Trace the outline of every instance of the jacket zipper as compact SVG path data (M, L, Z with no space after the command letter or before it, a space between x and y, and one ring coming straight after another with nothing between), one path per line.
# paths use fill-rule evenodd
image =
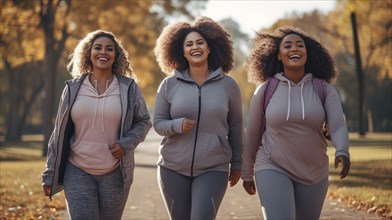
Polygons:
M198 89L198 112L196 130L195 139L193 149L192 159L191 164L191 178L193 178L194 165L195 157L196 147L198 136L199 125L201 112L201 88L208 82L220 76L218 75L212 78L207 80L200 86L196 83L192 81L188 81L180 78L177 78L177 79L186 83L192 83L196 85Z
M198 114L196 128L196 132L194 144L192 157L191 168L191 177L193 177L194 164L195 156L196 147L198 136L198 132L200 119L201 109L201 86L199 86L196 84L198 88Z

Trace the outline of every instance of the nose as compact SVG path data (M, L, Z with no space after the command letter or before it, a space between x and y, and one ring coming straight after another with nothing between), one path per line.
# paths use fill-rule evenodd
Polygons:
M297 46L293 46L292 48L291 46L291 51L297 51L298 49L298 47Z

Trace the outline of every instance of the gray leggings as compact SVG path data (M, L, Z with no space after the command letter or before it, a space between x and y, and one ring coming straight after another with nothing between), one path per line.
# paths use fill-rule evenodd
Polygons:
M171 220L209 220L215 219L220 205L226 191L228 182L228 175L226 172L216 171L212 171L206 172L196 177L188 177L166 168L159 166L157 176L160 190L165 203L166 208Z
M262 170L256 172L255 176L257 189L262 207L263 216L265 220L276 219L299 219L314 220L319 219L321 212L328 187L328 176L319 182L313 185L307 185L301 184L291 179L285 175L277 171L271 170Z
M71 219L80 220L120 220L126 203L129 191L124 192L122 173L120 167L110 173L102 175L92 175L75 166L68 162L66 167L64 179L64 188L68 212Z

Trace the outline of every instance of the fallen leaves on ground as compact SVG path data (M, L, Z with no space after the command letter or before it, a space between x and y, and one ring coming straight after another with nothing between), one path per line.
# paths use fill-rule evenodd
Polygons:
M0 163L1 168L0 177L0 220L21 219L58 219L59 211L66 209L63 193L55 196L51 202L48 197L44 196L41 185L41 174L45 166L43 161L35 161L33 162L4 162Z
M346 196L348 195L343 196L335 192L329 192L328 195L329 198L338 200L343 203L347 205L348 207L352 208L369 213L374 214L376 214L381 217L389 219L392 219L392 210L391 206L385 205L377 205L376 202L376 198L374 197L367 201L361 201L354 196Z

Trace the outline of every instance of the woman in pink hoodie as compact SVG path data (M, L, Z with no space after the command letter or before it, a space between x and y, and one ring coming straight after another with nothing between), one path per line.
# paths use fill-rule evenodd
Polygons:
M246 62L249 72L248 78L256 84L261 83L255 91L250 105L249 116L244 145L242 173L243 185L246 191L251 195L255 194L257 189L262 207L264 219L318 219L320 215L328 187L329 158L326 153L327 149L327 142L323 132L323 122L327 121L330 135L335 148L335 168L341 163L342 167L340 175L342 179L347 176L350 168L348 132L339 96L336 90L330 83L335 77L335 65L328 51L316 40L301 30L291 27L281 27L272 34L258 34L258 45L252 52ZM273 76L278 82L271 98L267 100L267 109L263 105L267 83ZM321 101L313 83L313 78L321 79L325 100Z
M151 126L150 117L141 91L135 80L131 78L132 71L127 52L112 32L97 30L86 35L77 45L71 57L68 67L73 79L67 81L61 97L54 129L48 145L48 157L45 170L42 175L42 184L45 195L50 197L64 189L68 212L71 219L101 219L120 220L128 197L133 178L134 164L134 151L138 144L144 140Z

